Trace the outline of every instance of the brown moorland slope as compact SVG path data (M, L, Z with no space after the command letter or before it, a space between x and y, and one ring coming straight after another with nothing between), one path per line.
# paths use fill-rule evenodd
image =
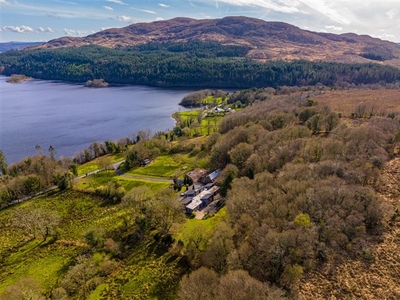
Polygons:
M400 299L400 215L398 212L400 209L400 191L399 187L400 177L400 158L396 158L387 163L382 176L380 186L377 188L384 202L387 214L386 217L386 232L383 236L381 242L376 245L365 250L364 254L364 258L351 260L337 266L328 266L323 270L316 271L304 278L298 287L300 299L393 299L391 300Z
M327 91L322 94L317 95L312 98L320 104L329 106L334 111L339 113L345 117L350 117L352 113L357 113L362 114L366 117L371 114L385 116L389 113L394 113L396 114L400 112L400 89L383 89L368 89L362 90L358 89L354 90L345 90Z
M366 243L363 257L349 258L345 261L333 263L313 272L305 277L296 288L301 299L400 299L400 173L400 157L396 157L387 163L375 188L381 198L383 208L385 212L385 225L384 234L374 243ZM356 111L358 106L367 107L367 113L375 106L375 112L395 113L398 117L400 105L400 90L389 90L381 89L376 90L328 91L312 98L320 104L329 106L332 110L341 112L351 126L362 126L369 118L348 119L352 112Z
M223 44L236 45L245 45L251 48L247 55L249 58L263 61L276 60L287 60L332 61L337 62L356 63L369 62L373 61L400 67L400 48L398 44L364 35L358 35L351 33L337 35L335 34L311 32L283 22L270 22L248 17L226 17L222 19L212 19L198 20L187 18L177 18L149 23L136 23L123 28L116 28L104 30L86 37L64 37L50 41L35 48L49 48L72 47L87 45L98 45L111 48L122 48L152 42L161 42L165 43L195 41L217 41Z

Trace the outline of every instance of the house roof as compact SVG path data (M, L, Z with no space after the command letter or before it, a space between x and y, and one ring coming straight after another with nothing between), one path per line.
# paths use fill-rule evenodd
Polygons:
M185 205L185 206L191 203L192 202L192 198L186 198L182 200L183 205Z
M204 186L206 190L207 189L208 190L214 186L214 183L212 182L210 183L209 183Z
M218 169L208 175L211 181L213 181L218 177L221 172L221 169Z
M194 182L198 182L200 178L207 174L206 170L202 169L196 169L192 171L188 173L187 172L187 176Z
M197 208L198 206L202 204L202 200L207 200L213 196L219 189L219 187L215 186L211 188L211 189L203 191L199 194L192 198L192 202L188 205L186 206L188 209L193 210Z
M202 200L196 196L196 197L193 198L191 203L185 207L189 208L187 209L193 210L195 209L202 204Z
M183 195L186 196L195 196L196 192L195 190L188 190L184 192Z
M216 194L216 193L219 189L219 187L215 186L213 186L213 187L208 190L207 190L202 193L204 195L200 198L203 200L203 199L207 200Z

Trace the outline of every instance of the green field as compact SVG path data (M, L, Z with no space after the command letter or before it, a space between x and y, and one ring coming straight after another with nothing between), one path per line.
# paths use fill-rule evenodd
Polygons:
M125 219L130 217L130 210L118 205L108 205L100 198L91 194L71 190L41 196L16 206L0 211L0 297L7 287L17 284L21 278L27 278L34 279L48 295L76 262L76 257L86 257L90 252L93 261L97 261L98 266L111 258L100 249L95 252L88 245L84 237L90 231L102 232L105 237L120 230L124 225ZM140 243L131 245L129 252L124 253L125 259L118 266L112 274L106 277L101 277L101 282L90 294L85 296L89 299L116 299L127 298L137 295L135 299L161 299L159 294L165 295L165 299L171 299L176 291L183 269L187 267L182 260L182 256L171 253L162 244L158 244L150 234L149 238ZM34 210L34 209L50 209L58 214L61 220L58 226L57 233L58 237L55 241L50 238L45 241L41 239L31 239L18 229L11 226L11 219L16 209ZM225 217L226 213L225 209L221 209L214 217L205 220L187 219L185 223L175 229L174 239L187 242L186 238L196 226L201 226L209 234ZM145 185L154 184L153 189L161 189L155 183L143 181ZM108 176L100 176L105 181Z
M184 125L185 124L190 123L199 122L199 114L203 115L202 116L200 124L197 127L192 125L189 126L190 130L190 136L204 136L209 135L217 131L218 131L219 125L225 113L216 113L204 110L192 110L190 111L185 111L177 113L178 117Z
M72 191L46 196L42 196L13 207L0 211L0 222L1 228L0 243L1 247L0 280L0 295L8 285L15 284L19 278L28 277L36 279L47 291L56 283L61 272L71 263L70 259L82 251L82 246L73 246L58 242L53 243L49 240L36 239L32 240L21 231L11 226L10 219L16 209L22 209L31 210L39 208L44 209L50 209L57 212L62 221L58 230L59 241L81 242L83 246L82 235L93 226L104 226L105 231L114 230L115 223L103 222L105 218L116 218L120 212L102 207L103 200L97 197Z
M176 177L182 177L188 172L192 169L196 167L196 162L193 157L189 157L189 155L185 154L176 154L172 155L164 155L158 157L148 165L144 167L137 167L124 174L135 176L153 178L159 178L170 179L175 176Z
M144 186L149 186L152 190L157 191L161 190L170 186L171 183L154 180L148 180L149 178L142 177L144 179L136 178L131 178L127 177L119 176L113 171L103 171L98 173L81 179L76 183L75 187L79 190L89 190L94 189L100 186L104 186L111 182L117 182L121 186L127 191L131 190L133 187Z
M111 163L115 163L124 160L124 155L120 153L117 154L109 155L102 156L84 164L78 166L78 176L81 176L88 173L99 169L100 168L99 163L102 159L110 159Z
M215 106L219 105L223 103L223 98L221 97L216 97L209 95L211 96L207 96L203 101L203 104L211 105L210 104Z
M215 229L217 225L221 222L226 220L226 207L221 208L213 217L203 220L199 220L194 218L190 219L186 219L185 223L179 231L175 234L175 238L182 241L186 245L188 242L187 238L188 238L196 227L201 228L207 235L211 233L213 229Z
M175 155L173 156L161 156L145 167L138 167L126 173L122 176L117 175L114 170L103 171L96 174L79 179L76 183L75 187L82 190L93 189L97 187L107 185L108 182L113 181L117 183L128 191L134 187L147 185L153 190L157 191L168 187L171 183L166 181L176 174L181 175L181 166L185 164L185 163L190 164L191 162L187 155ZM96 162L90 162L81 166L83 170L88 170L96 165Z
M183 224L174 223L171 233L173 239L166 243L160 242L157 236L158 231L152 227L148 228L145 235L139 239L136 235L142 223L137 218L139 211L123 202L119 204L106 199L109 196L100 197L101 187L108 187L112 181L127 192L137 187L149 187L152 192L158 192L170 188L174 177L182 179L186 173L198 167L204 167L208 161L206 156L193 154L196 147L196 154L201 152L201 145L204 141L204 136L196 139L184 139L172 142L171 147L179 146L182 151L174 154L159 156L145 167L138 167L119 175L113 170L107 170L75 180L73 189L62 192L54 191L0 211L0 300L7 299L8 292L24 289L22 280L26 278L33 281L41 293L50 299L52 291L57 288L65 291L63 283L72 280L71 273L75 267L86 268L92 271L90 279L85 281L91 286L86 287L76 283L78 291L70 299L175 299L177 288L182 275L188 272L188 263L179 247L178 239L186 244L192 231L200 226L208 236L224 218L226 213L224 208L213 217L205 220L186 219ZM55 231L51 231L45 240L40 234L36 235L17 225L18 219L16 212L26 211L30 213L39 210L54 212L58 219ZM125 158L121 155L100 157L78 167L78 174L82 175L99 169L102 164L101 159L117 162ZM105 244L107 239L114 239L118 250L107 250Z

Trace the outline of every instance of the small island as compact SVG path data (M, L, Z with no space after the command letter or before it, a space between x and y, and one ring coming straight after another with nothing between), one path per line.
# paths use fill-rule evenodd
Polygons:
M7 81L5 82L12 83L21 83L28 80L30 80L33 78L22 74L13 74L5 80Z
M108 83L102 79L94 79L92 80L88 80L85 84L86 87L93 87L97 88L102 87L107 87L108 85Z

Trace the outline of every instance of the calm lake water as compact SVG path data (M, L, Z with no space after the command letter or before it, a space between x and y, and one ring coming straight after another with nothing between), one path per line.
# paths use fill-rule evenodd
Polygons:
M39 144L46 153L51 144L56 150L58 156L72 156L95 141L115 140L124 137L130 137L140 130L150 129L152 133L174 128L173 113L183 109L178 104L185 95L195 89L170 89L140 86L121 86L98 89L88 88L78 85L47 81L33 80L15 84L6 83L6 77L0 75L0 148L6 156L8 164L18 161L27 156L36 154L35 146Z

